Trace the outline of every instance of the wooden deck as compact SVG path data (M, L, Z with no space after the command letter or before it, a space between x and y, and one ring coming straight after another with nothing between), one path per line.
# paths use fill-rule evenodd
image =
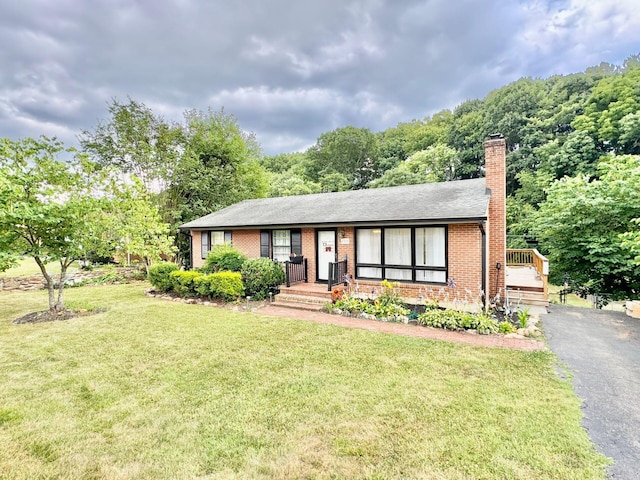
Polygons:
M544 285L542 279L535 268L531 265L526 266L506 266L505 279L507 287L530 291L537 291L544 292Z
M526 305L530 310L533 308L537 314L546 313L546 308L549 304L548 296L545 291L544 281L534 266L529 265L527 266L507 266L505 273L505 278L509 300L512 305Z

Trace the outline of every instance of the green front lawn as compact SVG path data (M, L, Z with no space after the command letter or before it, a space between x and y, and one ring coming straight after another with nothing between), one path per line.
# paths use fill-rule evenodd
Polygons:
M0 278L4 278L26 276L41 275L41 271L33 258L30 257L21 259L16 267L15 267L0 273ZM60 272L60 263L56 261L46 264L47 270L50 274L54 274L58 275ZM73 272L78 270L78 265L75 263L69 267L69 272Z
M10 321L23 314L47 307L44 292L0 294L0 478L31 479L295 478L552 479L604 479L605 458L597 454L580 424L581 413L570 384L555 374L555 357L547 352L530 353L458 345L178 303L143 296L144 284L69 289L66 297L77 305L107 306L107 313L46 324L14 325Z

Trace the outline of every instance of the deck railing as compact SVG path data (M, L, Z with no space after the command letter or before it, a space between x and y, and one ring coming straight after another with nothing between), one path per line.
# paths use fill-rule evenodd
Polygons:
M301 262L284 261L285 269L285 278L286 286L290 287L292 283L308 282L308 277L307 258L303 258Z
M333 286L345 281L345 277L347 273L347 260L343 260L338 262L329 262L328 287L328 291L331 291Z
M535 268L542 280L545 295L548 295L548 276L549 270L548 259L538 252L537 249L508 249L506 253L507 266L525 266L530 265Z

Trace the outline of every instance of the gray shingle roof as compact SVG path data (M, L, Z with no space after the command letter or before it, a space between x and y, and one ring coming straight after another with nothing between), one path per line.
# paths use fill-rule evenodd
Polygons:
M226 229L250 227L295 226L388 223L454 221L486 219L489 196L486 190L485 178L476 179L362 190L272 198L246 200L184 224L179 228L186 229Z

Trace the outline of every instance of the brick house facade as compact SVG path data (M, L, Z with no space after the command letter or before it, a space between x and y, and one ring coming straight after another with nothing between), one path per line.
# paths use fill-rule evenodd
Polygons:
M250 258L265 256L282 259L290 251L307 259L309 281L326 282L326 262L347 259L347 272L361 291L377 288L383 279L400 282L401 295L408 298L450 300L478 303L486 291L491 298L505 288L506 246L506 217L505 140L500 136L494 136L485 142L485 178L408 186L244 201L183 225L182 229L190 231L192 243L192 267L200 267L214 239L228 241Z

